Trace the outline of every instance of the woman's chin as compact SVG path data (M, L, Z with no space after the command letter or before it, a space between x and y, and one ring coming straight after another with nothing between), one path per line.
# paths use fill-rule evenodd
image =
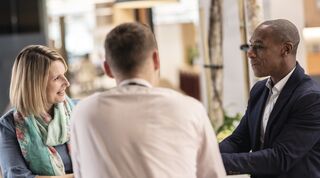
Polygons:
M65 99L66 98L65 95L60 95L56 98L56 102L59 103L63 102Z

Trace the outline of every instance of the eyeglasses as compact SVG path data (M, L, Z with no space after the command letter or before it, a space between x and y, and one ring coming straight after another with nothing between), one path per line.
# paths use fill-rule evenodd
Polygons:
M253 44L255 45L249 44L251 45L247 44L244 44L240 45L240 50L247 52L250 48L255 52L256 52L261 49L265 48L265 47L259 44Z

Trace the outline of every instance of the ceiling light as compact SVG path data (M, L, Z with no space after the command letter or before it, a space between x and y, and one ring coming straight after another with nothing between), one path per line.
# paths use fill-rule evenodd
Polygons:
M118 8L136 9L143 8L151 8L156 6L171 3L175 3L179 1L177 0L116 0L115 3L115 7Z

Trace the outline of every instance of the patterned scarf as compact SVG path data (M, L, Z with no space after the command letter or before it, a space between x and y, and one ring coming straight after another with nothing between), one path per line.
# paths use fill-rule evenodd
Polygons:
M67 143L69 148L70 128L70 114L72 109L74 105L72 101L67 97L65 101L54 105L54 116L53 120L49 114L44 115L40 118L35 117L32 115L28 117L23 117L19 112L15 111L14 114L14 119L17 139L19 143L22 154L25 159L30 170L35 174L39 175L54 176L65 175L65 170L63 162L60 156L54 147L55 146Z

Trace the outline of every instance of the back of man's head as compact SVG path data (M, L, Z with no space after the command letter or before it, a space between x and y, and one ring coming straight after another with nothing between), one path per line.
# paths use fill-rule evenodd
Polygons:
M145 25L138 23L125 23L116 27L108 34L106 38L104 48L105 46L106 59L108 63L113 69L120 73L124 75L130 75L134 73L146 60L151 51L157 48L156 40L153 33L149 27Z
M300 41L300 38L299 33L297 28L293 23L288 20L284 19L275 19L277 20L272 20L266 21L258 26L267 25L273 30L273 37L274 39L279 41L280 42L290 42L293 44L293 48L292 52L295 56L296 55L298 46Z

